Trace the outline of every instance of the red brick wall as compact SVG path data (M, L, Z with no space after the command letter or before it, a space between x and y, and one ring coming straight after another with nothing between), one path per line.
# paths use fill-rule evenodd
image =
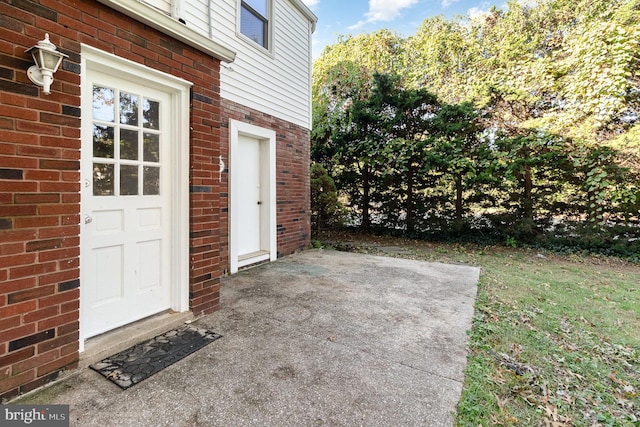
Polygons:
M78 360L80 189L80 42L193 82L191 120L190 233L190 301L195 315L211 312L219 306L220 246L222 220L219 207L221 202L217 162L212 163L220 154L219 62L154 30L91 0L2 0L0 4L0 400L31 390L56 377L61 369L74 365ZM25 75L32 61L23 51L44 38L45 31L62 52L69 55L55 76L50 95L44 95Z
M215 70L212 81L207 86L201 86L200 94L192 94L190 174L190 305L195 315L208 314L218 309L220 304L219 300L220 278L222 271L220 252L221 243L220 198L220 187L218 158L221 153L220 123L219 76L219 63L215 64L204 63L203 67L210 67Z
M282 256L306 249L310 242L310 204L309 193L310 177L309 173L310 155L310 135L308 130L302 127L222 98L221 137L223 144L223 157L228 166L229 130L229 120L233 119L276 131L276 156L277 244L278 256ZM220 195L223 208L221 215L223 239L221 239L222 265L229 268L228 247L228 174L224 172L223 177L224 192Z

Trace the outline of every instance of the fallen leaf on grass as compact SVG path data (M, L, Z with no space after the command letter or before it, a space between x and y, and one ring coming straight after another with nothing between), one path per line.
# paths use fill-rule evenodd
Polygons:
M570 352L574 352L580 349L581 348L571 343L564 343L563 345L564 349Z
M546 404L543 408L546 414L544 421L545 427L572 427L571 420L568 418L560 415L559 416L556 405Z
M585 377L581 375L569 370L569 374L573 376L581 382L585 380Z
M569 392L568 392L564 390L557 390L556 394L563 400L571 405L575 402L575 398L570 395Z
M490 379L496 384L497 384L501 385L506 383L506 380L503 374L503 370L496 370L494 374L490 376Z
M583 317L580 317L580 320L589 326L593 327L597 326L594 323L588 320Z
M496 399L496 401L501 412L503 412L506 405L509 401L508 397L506 397L503 399L496 395L494 395Z
M493 350L489 348L488 351L491 356L501 365L513 371L516 375L521 376L528 375L530 382L534 381L537 377L536 371L530 366L525 364L519 363L513 359L508 355L504 353L496 354Z
M607 375L607 378L610 380L614 383L620 385L624 385L624 382L623 382L617 378L616 373L616 371L613 371Z
M516 356L522 353L523 351L523 346L520 344L515 344L515 343L511 345L511 347L512 353Z
M615 384L621 387L622 394L627 398L636 397L638 394L634 386L624 380L617 378L616 371L613 371L606 377Z
M553 405L548 404L543 408L547 416L547 418L549 418L553 421L558 421L557 407Z
M628 384L623 387L623 391L626 397L635 397L639 394L638 393L634 387L632 385Z

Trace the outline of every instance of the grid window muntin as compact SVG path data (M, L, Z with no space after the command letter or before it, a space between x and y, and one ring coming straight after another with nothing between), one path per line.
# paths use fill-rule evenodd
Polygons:
M93 84L93 196L160 196L160 173L161 163L160 152L162 133L160 126L160 102L139 93L131 93L105 85Z

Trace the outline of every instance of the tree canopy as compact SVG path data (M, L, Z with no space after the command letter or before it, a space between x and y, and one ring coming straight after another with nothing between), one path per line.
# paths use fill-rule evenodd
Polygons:
M475 221L508 228L508 233L532 235L556 216L583 218L602 223L608 218L638 219L640 160L640 0L510 0L504 10L494 7L484 15L448 20L441 16L426 19L413 36L404 38L387 30L343 37L335 44L326 48L313 67L313 101L312 160L323 164L350 208L354 222L366 229L374 222L396 230L463 230Z
M636 134L640 118L640 0L540 0L529 2L510 0L505 11L494 7L486 15L448 20L440 16L426 19L415 34L405 39L386 30L354 36L344 36L334 45L328 46L314 65L313 94L317 124L325 123L321 119L329 100L335 103L363 96L370 91L373 73L381 72L402 75L402 87L427 90L447 104L470 102L477 108L491 110L495 119L495 126L511 132L517 129L543 129L547 132L592 142L608 143L614 140L624 144L624 134Z

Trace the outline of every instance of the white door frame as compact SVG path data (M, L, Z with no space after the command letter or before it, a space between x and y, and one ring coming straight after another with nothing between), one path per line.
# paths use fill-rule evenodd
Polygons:
M169 93L171 98L172 119L174 120L173 133L169 136L172 142L171 149L172 172L170 185L171 201L170 207L172 217L169 225L171 240L171 276L168 281L172 284L170 308L177 312L189 311L189 128L190 82L108 53L87 45L81 44L81 92L82 136L86 134L84 127L92 124L92 103L91 88L85 88L87 69L94 69L102 73L111 74L118 78L128 78L140 85L158 89ZM80 269L81 280L80 293L80 351L84 350L85 337L82 320L84 313L82 301L82 284L88 280L92 280L88 276L89 272L84 271L81 264ZM88 255L87 246L82 244L84 234L84 221L81 219L81 243L80 248L81 260ZM81 170L81 184L86 179L92 180L92 176L83 176ZM81 199L81 215L83 219L82 204Z
M265 260L273 261L277 259L276 185L276 132L271 130L231 119L229 123L230 141L230 185L229 194L230 200L229 223L230 231L229 250L230 273L236 273L240 267ZM262 188L265 193L262 199L263 207L261 218L261 249L267 254L256 257L239 260L238 249L238 229L241 225L238 219L239 199L238 190L243 168L242 159L237 156L239 135L257 139L260 145L260 160Z

